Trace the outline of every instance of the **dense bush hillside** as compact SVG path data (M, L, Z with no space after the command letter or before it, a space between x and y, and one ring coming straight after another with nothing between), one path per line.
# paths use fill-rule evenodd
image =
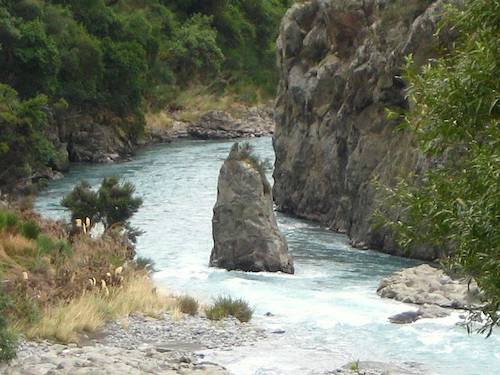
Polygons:
M42 136L48 120L61 113L104 113L129 119L123 129L133 139L141 135L144 109L152 106L157 108L165 106L184 88L193 82L210 85L215 90L224 91L230 84L232 89L247 97L259 90L272 94L276 80L274 70L274 40L277 34L279 21L291 0L260 0L254 1L220 0L201 1L185 0L0 0L0 145L1 171L15 160L16 168L7 174L12 178L28 175L33 165L32 161L20 156L29 147L34 148L33 157L43 163L54 161L57 156Z

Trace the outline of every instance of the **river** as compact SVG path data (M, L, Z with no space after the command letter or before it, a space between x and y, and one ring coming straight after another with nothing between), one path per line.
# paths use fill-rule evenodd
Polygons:
M388 316L415 308L399 302L379 298L375 292L381 278L401 268L415 266L418 262L371 251L360 251L349 246L347 238L314 224L278 214L279 225L286 236L295 262L296 275L232 272L209 268L208 262L212 246L211 227L212 210L216 199L218 172L233 142L224 141L184 141L143 149L129 162L105 165L76 165L63 179L52 182L35 200L35 208L46 216L57 218L67 217L67 213L60 205L60 200L82 178L96 186L104 176L116 175L134 183L138 194L144 198L144 204L131 223L144 231L137 244L138 255L153 258L157 272L154 276L155 282L176 292L191 294L205 302L222 293L244 298L255 308L254 323L269 329L285 332L271 334L269 338L251 347L244 347L225 352L206 351L206 358L220 363L236 374L315 374L334 369L354 360L372 360L388 362L404 362L430 373L461 375L487 375L500 373L500 331L488 339L477 335L468 336L464 328L456 325L458 313L450 317L431 320L424 319L410 325L395 325L387 321ZM250 140L259 156L274 161L274 156L270 137ZM273 316L264 316L269 311Z

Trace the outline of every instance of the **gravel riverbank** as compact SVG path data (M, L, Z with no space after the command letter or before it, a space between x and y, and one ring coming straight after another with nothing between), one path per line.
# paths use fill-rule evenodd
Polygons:
M171 314L166 314L160 319L155 319L133 316L125 321L111 323L92 336L85 336L79 345L73 344L63 345L46 342L23 342L19 349L17 358L8 365L0 365L0 373L5 375L78 374L100 375L109 374L201 374L215 375L230 374L222 366L204 361L204 356L196 352L209 349L228 350L239 345L250 345L267 336L265 332L251 324L243 324L233 319L215 322L199 316L193 317L187 315L175 320Z

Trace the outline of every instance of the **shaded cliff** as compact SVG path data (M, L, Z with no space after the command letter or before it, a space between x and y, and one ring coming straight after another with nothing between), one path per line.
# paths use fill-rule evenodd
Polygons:
M416 150L408 134L397 129L397 121L389 121L384 113L386 108L405 109L409 106L405 96L405 83L400 77L405 56L413 53L415 64L421 65L436 53L436 41L434 37L443 2L426 0L363 0L315 0L297 4L291 8L283 19L277 44L281 79L276 106L276 127L274 141L276 156L274 198L280 210L323 223L335 230L347 233L356 246L380 249L388 253L405 255L395 245L391 234L373 225L372 213L382 198L373 181L378 178L382 184L393 185L400 174L406 171L420 171L428 163ZM423 248L412 251L412 256L425 259L433 259L440 255L436 250Z

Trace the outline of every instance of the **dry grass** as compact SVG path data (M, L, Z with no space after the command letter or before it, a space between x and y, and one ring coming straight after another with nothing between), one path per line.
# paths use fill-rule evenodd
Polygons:
M179 309L182 313L187 314L193 316L197 314L199 309L199 305L198 301L194 298L190 296L186 295L185 295L178 298L178 305Z
M121 287L109 290L109 295L104 288L99 291L87 292L80 297L72 300L68 303L60 303L45 310L42 319L34 325L26 330L26 337L33 339L54 339L61 342L78 342L79 334L83 332L93 332L100 328L108 321L123 318L135 313L153 317L157 317L163 312L176 308L177 302L175 298L157 293L156 289L147 275L143 273L135 273L126 280Z
M19 256L34 256L36 251L35 245L33 241L16 234L0 233L0 256L4 255L12 259Z
M173 127L174 120L171 115L171 114L165 111L155 112L156 113L150 112L145 115L147 127L149 129L169 129Z

